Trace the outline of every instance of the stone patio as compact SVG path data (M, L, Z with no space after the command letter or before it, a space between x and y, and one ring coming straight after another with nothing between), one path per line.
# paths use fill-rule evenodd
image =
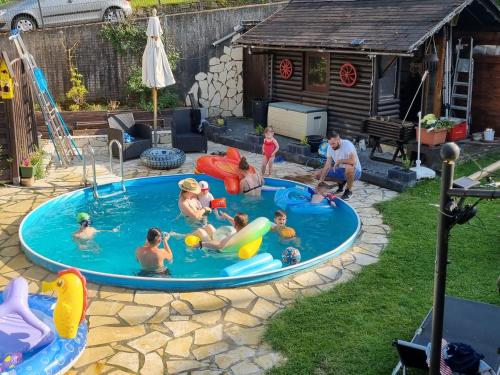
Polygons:
M373 207L375 203L395 197L397 193L361 182L355 185L353 198L349 203L356 209L363 222L362 232L355 246L336 258L317 267L277 281L242 288L186 293L173 293L131 290L89 283L89 308L87 312L90 331L86 350L68 374L193 374L261 374L284 359L262 341L267 320L300 297L318 294L350 279L365 266L376 262L387 241L388 227L382 223L381 214ZM30 292L37 294L42 280L53 279L54 275L26 259L19 246L18 229L22 218L33 209L47 200L63 193L79 188L82 176L81 165L65 169L50 167L47 179L37 182L33 188L0 187L0 290L13 278L22 276L29 280ZM125 162L126 178L155 175L193 172L195 160L200 154L188 154L186 163L179 169L168 171L149 170L137 161ZM310 182L310 168L291 163L275 163L275 176ZM251 164L260 166L262 156L242 151ZM209 143L209 152L225 150L225 146ZM98 173L107 173L103 160L98 167Z

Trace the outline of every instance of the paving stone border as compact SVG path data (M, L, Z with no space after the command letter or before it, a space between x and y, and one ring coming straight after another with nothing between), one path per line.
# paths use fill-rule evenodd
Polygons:
M276 281L240 288L184 293L170 293L151 291L137 291L89 283L90 304L88 309L89 337L87 348L69 374L165 374L261 374L285 359L262 341L267 320L300 297L318 294L350 279L365 266L375 263L387 242L389 227L383 224L381 214L373 207L375 203L395 197L397 193L360 182L355 185L353 198L349 203L356 209L363 223L362 232L355 245L338 257L316 267ZM32 209L51 198L79 187L81 180L81 165L65 169L52 167L46 179L38 182L34 188L9 187L0 189L0 289L12 279L21 275L28 280L31 294L39 292L42 280L53 279L54 275L29 261L20 250L18 232L20 221ZM179 169L168 171L149 170L137 161L126 162L125 169L127 178L165 174L192 172L198 154L188 154L186 163ZM275 164L276 177L295 176L300 180L311 171L299 165L284 162ZM253 165L260 165L263 156L242 152ZM224 146L209 143L209 152L224 150ZM106 159L97 166L98 173L106 174Z

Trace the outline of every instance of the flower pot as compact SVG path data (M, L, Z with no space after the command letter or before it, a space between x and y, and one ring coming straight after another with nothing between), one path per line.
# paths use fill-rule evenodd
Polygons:
M288 145L288 152L292 153L306 156L310 154L311 150L310 151L310 147L307 143L306 145L299 143L292 143Z
M447 129L432 130L429 132L425 129L422 128L420 131L420 136L421 144L432 146L443 144L446 141Z
M35 181L34 177L29 177L31 178L21 178L20 181L20 185L25 187L29 187L33 186L33 185Z
M311 153L317 153L322 142L323 141L323 137L319 135L309 135L310 136L307 136L308 145L309 143Z
M21 178L32 178L34 174L34 170L33 166L20 166L19 169Z

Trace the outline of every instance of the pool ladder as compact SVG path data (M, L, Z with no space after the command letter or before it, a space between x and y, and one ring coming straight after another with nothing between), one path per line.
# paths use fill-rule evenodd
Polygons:
M124 171L123 164L122 145L117 140L113 140L108 144L109 156L109 167L110 173L105 175L97 176L96 171L96 163L94 150L90 143L85 144L82 149L83 163L83 183L85 186L92 185L93 189L93 194L96 199L112 197L126 192L124 181ZM116 144L118 148L120 168L120 176L115 175L113 172L113 165L112 148L113 144ZM112 184L117 182L121 182L121 189L119 190L105 195L99 194L98 187ZM87 156L92 161L92 181L87 174Z

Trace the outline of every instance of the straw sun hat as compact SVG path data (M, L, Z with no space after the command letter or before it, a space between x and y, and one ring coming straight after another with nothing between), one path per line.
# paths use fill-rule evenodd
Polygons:
M195 194L199 194L201 191L201 189L197 181L193 178L188 178L180 181L178 183L179 188L184 191L190 192Z

